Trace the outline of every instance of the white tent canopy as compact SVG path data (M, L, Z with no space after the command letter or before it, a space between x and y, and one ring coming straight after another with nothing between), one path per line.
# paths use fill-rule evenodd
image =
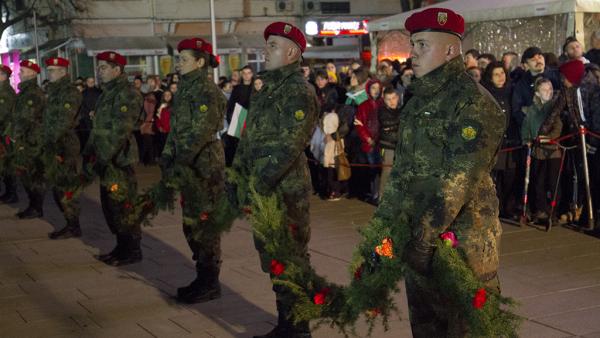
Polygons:
M430 7L438 7L447 8L457 12L464 17L466 23L474 22L504 20L561 14L566 13L579 13L588 12L593 13L600 12L600 0L451 0L406 12L369 22L369 31L378 31L397 30L404 29L404 24L407 18L414 13Z

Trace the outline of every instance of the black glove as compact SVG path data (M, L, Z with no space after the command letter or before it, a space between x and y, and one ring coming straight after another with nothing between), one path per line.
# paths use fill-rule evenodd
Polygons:
M418 273L422 275L427 276L431 274L432 259L434 251L434 246L427 242L423 241L419 241L412 239L408 244L403 254L403 259L409 267Z

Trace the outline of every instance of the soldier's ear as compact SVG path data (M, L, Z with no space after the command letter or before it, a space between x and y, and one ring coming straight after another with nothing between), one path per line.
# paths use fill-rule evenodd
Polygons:
M203 68L206 62L205 58L201 57L197 60L197 62L199 66L199 68Z

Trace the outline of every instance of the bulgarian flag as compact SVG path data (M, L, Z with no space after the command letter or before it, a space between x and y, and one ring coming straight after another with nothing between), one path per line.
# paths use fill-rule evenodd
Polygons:
M232 119L227 132L228 135L238 138L241 138L241 134L246 127L247 109L246 109L238 103L236 103L232 116Z

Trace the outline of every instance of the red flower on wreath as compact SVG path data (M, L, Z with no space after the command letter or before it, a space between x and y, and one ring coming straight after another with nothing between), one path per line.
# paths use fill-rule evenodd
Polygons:
M313 302L318 305L322 305L326 303L325 302L327 296L330 292L331 291L330 288L323 288L323 289L315 294L313 298Z
M6 135L8 136L5 136L5 144L8 145L11 143L11 139L10 136Z
M393 243L390 237L382 239L382 244L375 247L375 251L379 256L383 256L387 257L391 259L394 258L393 249Z
M453 232L445 232L440 235L440 238L447 247L449 247L456 248L459 244L458 240L456 236Z
M209 218L209 214L206 212L202 212L200 215L200 220L203 221L207 221Z
M252 213L252 211L250 207L246 206L242 208L242 210L245 215L251 215Z
M289 230L293 237L295 237L297 235L298 229L298 225L296 224L288 224L288 226Z
M131 210L133 206L132 205L130 202L126 201L124 204L124 209L129 210L130 208Z
M66 199L67 200L71 200L73 196L74 193L71 191L66 191L65 193L64 191L64 196Z
M481 309L485 304L487 300L486 291L484 288L481 288L477 290L473 299L473 307L477 309Z
M367 317L372 318L373 318L381 314L381 310L378 308L374 308L366 311L366 313Z
M270 269L271 273L276 276L279 276L284 273L285 269L285 265L275 259L273 259L271 260Z
M180 204L183 209L185 206L185 201L183 195L184 194L180 194Z
M362 265L355 270L354 275L354 279L356 280L360 280L362 277L363 269L364 269Z

